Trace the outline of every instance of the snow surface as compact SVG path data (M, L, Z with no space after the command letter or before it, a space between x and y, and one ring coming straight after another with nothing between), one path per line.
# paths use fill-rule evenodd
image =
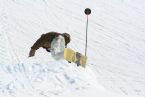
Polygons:
M0 0L0 97L145 97L145 28L145 0L73 0ZM28 58L29 51L34 42L39 38L41 34L49 32L49 31L66 32L70 33L72 38L71 42L68 46L73 49L82 53L84 53L85 43L85 38L86 16L84 13L84 9L88 7L92 9L92 13L89 17L88 42L88 53L87 51L88 61L86 69L78 67L74 64L69 64L64 60L56 61L51 57L50 53L48 53L42 48L37 51L35 57Z

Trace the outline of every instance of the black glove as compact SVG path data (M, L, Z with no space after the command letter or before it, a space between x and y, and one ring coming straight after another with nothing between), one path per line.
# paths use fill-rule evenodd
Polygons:
M50 52L50 50L48 49L45 50L48 52Z
M35 51L37 51L35 49L31 49L29 53L29 57L31 57L35 55Z

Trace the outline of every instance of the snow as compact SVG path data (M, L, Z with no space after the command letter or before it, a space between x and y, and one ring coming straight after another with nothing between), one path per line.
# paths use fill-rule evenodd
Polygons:
M145 97L145 50L145 17L145 0L96 0L92 1L76 0L78 1L70 0L0 0L0 97ZM87 51L88 60L86 68L78 67L72 63L70 64L64 60L57 61L52 58L51 54L46 52L44 49L40 48L36 53L35 57L28 58L28 55L30 48L37 39L44 33L51 31L55 31L63 33L68 32L71 36L72 40L68 46L73 49L82 53L84 53L85 45L85 38L86 16L84 13L85 8L92 8L92 13L89 17L88 40L88 53Z

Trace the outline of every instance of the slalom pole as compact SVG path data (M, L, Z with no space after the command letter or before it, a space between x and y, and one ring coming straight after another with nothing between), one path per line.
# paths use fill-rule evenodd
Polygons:
M87 40L88 33L87 35L88 27L88 15L92 14L91 13L91 9L87 8L86 7L85 11L84 11L87 16L86 29L86 39L85 52L85 57L87 54L87 44L88 38Z

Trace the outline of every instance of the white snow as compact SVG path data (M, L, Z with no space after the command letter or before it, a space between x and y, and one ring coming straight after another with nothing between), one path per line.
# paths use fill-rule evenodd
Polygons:
M0 0L0 97L145 97L145 34L145 1L143 0L80 0L10 0ZM48 53L42 48L37 51L35 57L28 58L28 55L30 48L37 39L44 33L51 31L56 31L61 33L68 32L71 36L72 40L68 46L73 49L82 53L84 53L85 45L86 16L84 13L84 9L88 7L92 9L92 13L89 17L88 40L88 53L87 51L88 61L86 69L77 66L72 63L70 64L64 60L56 61L51 57L50 53Z

